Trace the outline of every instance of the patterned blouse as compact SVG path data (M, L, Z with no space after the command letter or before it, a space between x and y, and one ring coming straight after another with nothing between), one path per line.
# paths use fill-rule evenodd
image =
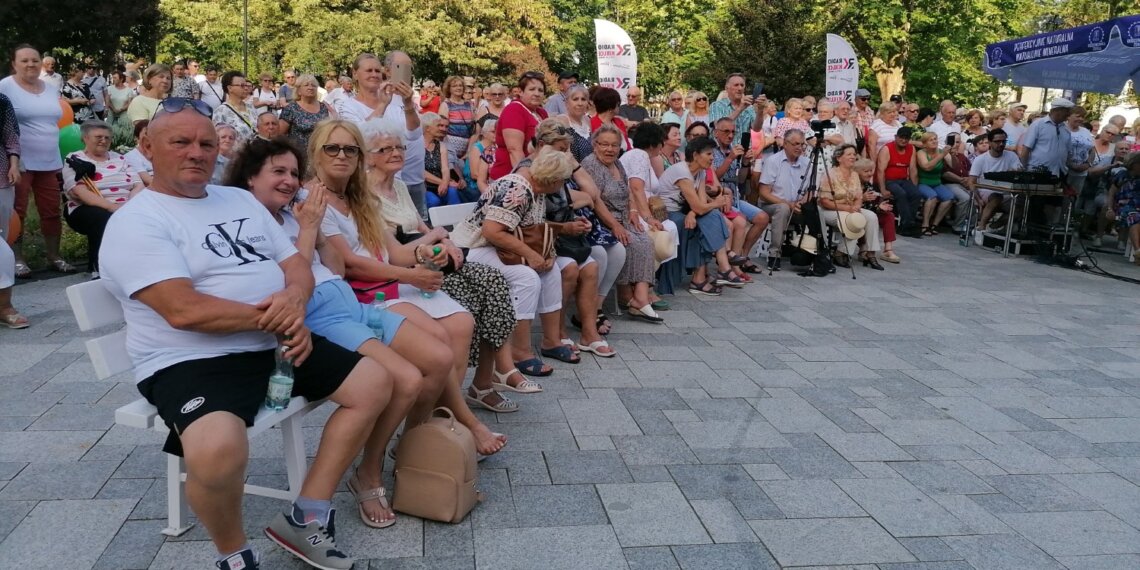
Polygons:
M317 124L330 116L329 106L323 103L318 103L320 110L316 113L311 113L302 108L299 103L294 101L290 103L281 111L280 120L288 122L290 126L288 136L291 141L298 145L301 150L307 152L308 141Z
M108 153L108 158L103 161L96 161L83 151L76 151L67 156L73 156L94 164L96 168L96 174L91 179L102 197L115 204L121 204L127 201L134 186L142 181L128 163L123 155L112 151ZM62 173L64 191L91 192L85 185L76 181L74 170L65 162ZM83 203L69 198L67 202L67 210L70 214Z
M6 184L6 178L10 165L10 155L20 156L21 151L19 126L15 112L10 100L6 95L0 94L0 145L2 153L0 157L0 176L4 176L3 180Z
M223 103L216 108L213 113L212 120L216 123L224 123L234 128L237 134L237 143L241 143L252 137L255 133L256 118L253 114L255 110L247 104L247 112L243 114L236 110L228 103Z
M518 227L526 227L545 221L545 200L538 199L527 179L515 172L499 178L490 184L488 193L483 195L478 201L475 209L468 218L457 226L451 236L452 241L460 247L474 248L491 246L482 234L482 226L486 220L494 221L504 225L511 231Z

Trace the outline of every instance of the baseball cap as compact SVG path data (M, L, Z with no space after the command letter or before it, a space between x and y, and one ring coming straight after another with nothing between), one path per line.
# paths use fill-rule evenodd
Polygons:
M1062 98L1057 98L1051 101L1051 108L1070 108L1074 107L1074 103L1068 99Z
M576 80L580 80L579 75L576 71L569 70L561 72L558 77L559 82L560 81L572 78Z
M1012 110L1016 108L1027 108L1028 106L1027 104L1019 102L1014 102L1016 103L1011 103L1007 109Z
M866 89L861 88L856 90L855 95L856 98L861 97L870 97L871 93Z

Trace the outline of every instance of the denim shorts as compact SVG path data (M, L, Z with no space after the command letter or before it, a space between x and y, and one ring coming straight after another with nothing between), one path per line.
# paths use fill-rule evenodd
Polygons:
M762 211L760 208L742 199L735 199L734 209L740 212L744 216L747 221L751 223L755 216Z
M404 320L403 316L387 310L381 311L382 334L378 335L368 324L368 315L371 310L370 306L360 303L349 285L343 279L334 279L318 284L306 307L306 316L305 323L313 333L323 336L334 343L349 350L355 351L366 341L372 338L379 338L386 346L391 344Z

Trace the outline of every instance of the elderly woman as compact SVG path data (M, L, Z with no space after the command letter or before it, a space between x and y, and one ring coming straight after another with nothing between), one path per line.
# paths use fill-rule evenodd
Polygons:
M67 156L62 174L64 190L68 198L65 215L66 221L75 231L88 237L88 269L94 279L98 277L98 258L104 229L113 212L119 208L132 196L144 187L142 181L123 156L110 150L112 135L111 127L103 121L93 119L84 123L80 128L85 150L71 153ZM91 172L86 176L75 168L90 168Z
M465 99L464 87L464 78L457 76L450 76L444 83L442 93L443 101L440 105L438 115L446 118L445 129L446 138L443 140L453 156L457 158L463 158L476 133L475 124L475 103Z
M653 323L663 323L662 319L650 305L650 291L654 278L654 249L648 235L645 218L640 214L649 212L648 202L643 188L631 192L630 182L623 164L617 159L620 153L622 134L617 128L609 125L602 125L593 132L592 139L594 152L583 160L581 166L592 178L609 210L618 221L627 229L629 238L626 244L626 259L617 278L617 283L627 289L628 311L630 316Z
M91 95L89 88L83 84L84 70L80 68L75 68L69 73L68 78L61 86L60 97L65 100L72 110L74 123L79 124L96 117L95 113L92 107L94 100Z
M1132 152L1123 160L1122 169L1114 177L1109 190L1105 212L1106 217L1110 220L1114 220L1121 233L1121 239L1128 239L1133 251L1133 260L1136 265L1140 265L1140 152Z
M963 129L963 138L966 140L974 139L985 134L990 129L984 124L984 116L982 111L978 109L971 109L965 115L964 119L965 125Z
M256 134L256 114L254 108L247 103L247 88L250 84L241 72L229 71L223 74L221 81L225 97L223 103L213 110L212 120L216 123L224 123L230 125L237 134L237 139L239 143L251 138Z
M921 148L916 151L916 164L918 168L918 188L924 200L922 218L925 224L921 229L924 236L938 235L938 227L955 202L954 193L942 183L942 172L948 169L947 164L953 159L950 153L951 147L938 148L939 144L938 135L932 132L925 132L921 138Z
M1129 151L1130 143L1124 140L1113 143L1119 134L1119 127L1112 124L1105 124L1094 140L1094 146L1090 154L1090 167L1084 191L1078 200L1077 207L1085 213L1081 228L1086 233L1094 220L1096 221L1093 242L1094 247L1101 247L1103 243L1103 236L1110 220L1099 212L1106 207L1107 192L1110 185L1113 171L1121 166Z
M484 91L485 99L485 104L480 107L476 114L476 120L481 120L485 115L490 115L497 119L499 118L507 103L507 88L501 83L496 82L487 87Z
M20 156L19 161L21 172L15 178L9 177L6 184L15 184L14 209L22 222L26 217L29 195L33 196L39 217L49 265L59 272L71 272L75 269L59 256L61 230L59 172L63 164L58 149L59 129L57 125L62 117L58 94L40 78L41 61L39 52L27 44L16 46L11 55L12 74L0 81L0 94L6 95L11 102L19 129ZM26 278L32 273L23 259L19 239L14 248L16 278Z
M494 142L496 135L498 121L492 118L482 121L480 133L476 140L471 146L463 163L463 174L465 181L465 189L459 194L465 202L473 202L486 193L489 186L488 170L494 159Z
M659 176L663 169L658 170L663 150L666 146L665 131L670 130L677 133L677 124L669 123L662 127L651 123L641 124L636 130L632 140L634 148L621 156L620 161L626 172L632 201L637 193L644 195L644 203L630 210L642 221L638 224L643 231L666 231L670 236L668 240L673 252L669 257L659 260L662 264L676 258L676 248L679 243L679 232L675 223L667 219L660 221L655 218L649 203L649 198L658 196L659 188ZM668 303L658 299L651 293L653 309L668 309ZM626 291L622 298L628 299L630 295Z
M577 84L569 89L566 95L566 114L555 117L572 129L570 151L575 159L580 162L593 151L590 139L592 128L591 118L587 113L591 103L588 91L584 86Z
M878 253L881 249L878 217L875 212L863 207L864 187L859 173L855 167L859 157L854 145L844 144L837 148L832 161L833 167L822 182L819 203L821 216L825 223L838 229L837 236L842 242L835 254L836 264L842 267L849 267L849 257L854 255L858 247L858 241L862 237L864 242L860 256L864 265L877 270L883 270L877 259ZM853 218L861 215L862 221Z
M451 172L459 159L446 142L449 120L436 113L423 113L419 119L423 128L424 160L424 173L426 192L425 196L427 208L445 205L452 205L462 203L458 188L467 186L464 180L456 178ZM462 88L462 78L456 77L460 85Z
M116 135L126 138L132 134L133 125L127 116L127 111L129 104L135 93L125 82L125 75L122 71L116 70L111 73L111 82L104 92L105 106L109 113L109 120Z
M683 153L680 149L683 146L681 125L676 123L663 123L661 126L663 130L664 140L662 148L657 157L651 157L655 172L658 177L662 174L665 168L684 160Z
M688 141L685 151L685 161L669 167L659 179L660 194L665 203L669 219L684 229L680 233L679 258L662 266L661 278L670 282L662 287L664 292L669 292L682 281L684 271L693 271L689 291L695 295L720 296L723 286L741 287L744 282L732 273L727 252L728 226L722 212L733 204L730 193L723 192L715 198L710 198L705 191L709 170L712 166L716 143L708 137L699 137ZM715 277L708 276L707 261L710 257L715 259L718 273Z
M441 289L454 298L475 316L475 331L477 342L472 343L467 365L477 367L473 384L467 401L475 400L474 405L497 412L510 412L518 409L518 405L495 392L495 388L523 393L542 391L539 385L524 378L512 366L510 347L506 344L515 326L514 310L510 302L510 289L503 275L494 268L478 263L462 263L456 270L446 274ZM388 226L396 229L398 240L412 245L448 243L448 232L442 227L428 228L419 216L405 184L396 177L404 165L404 148L401 129L389 123L373 120L365 124L365 139L370 148L366 162L370 191L380 199L381 215Z
M995 110L989 114L987 126L988 126L987 131L1004 128L1008 113L1003 110Z
M621 96L616 90L608 87L595 87L590 98L594 108L594 114L590 119L591 132L595 131L601 127L606 125L615 127L621 134L620 146L619 150L623 152L633 147L629 140L627 126L623 119L617 116L617 110L621 103Z
M784 106L785 116L777 121L773 129L772 136L778 147L783 148L783 141L785 133L790 130L795 129L805 133L812 132L809 121L811 115L806 113L803 100L796 98L789 98Z
M234 156L237 145L237 132L231 125L224 123L217 123L215 127L218 139L218 152L211 181L212 184L221 184L228 164Z
M543 106L546 88L544 77L540 72L526 72L520 78L517 85L520 91L518 98L507 104L500 115L495 142L495 159L490 171L491 180L495 180L511 173L516 165L527 156L530 151L536 128L541 121L547 118L547 113Z
M707 126L711 124L709 113L709 97L703 92L697 91L692 93L693 101L691 109L684 125L686 132L690 126L697 123L701 123Z
M860 157L855 163L854 168L861 180L863 195L863 207L872 211L876 214L882 237L883 249L880 259L892 263L900 263L901 259L893 250L894 243L897 239L893 204L880 194L874 181L875 171L875 162L865 157Z
M318 123L336 114L330 106L318 100L317 81L312 74L303 74L297 78L295 85L296 95L295 100L286 105L279 118L281 131L299 148L307 148L309 138Z
M21 329L29 327L29 321L12 304L12 289L15 283L15 256L9 245L9 224L12 217L14 198L14 186L20 177L20 138L18 124L14 110L7 96L0 94L0 147L3 151L0 155L0 326L13 329Z
M503 273L511 287L516 320L512 341L517 356L515 366L525 374L535 376L549 376L553 370L532 354L522 354L520 348L530 346L531 321L538 313L544 330L543 348L553 350L566 347L556 339L551 344L549 331L558 331L562 304L562 280L559 265L573 264L574 260L563 261L534 249L517 235L523 231L545 223L545 201L540 195L558 193L577 166L567 153L547 148L535 156L528 166L498 178L492 184L489 194L481 198L470 216L456 227L452 237L458 246L469 248L468 260L496 267ZM559 231L564 233L581 232L583 228L560 226ZM504 263L501 255L507 256L510 264Z
M135 124L143 120L150 120L156 112L162 100L168 96L172 83L172 73L170 67L163 64L153 64L144 70L138 96L134 97L129 104L127 111L128 118Z
M896 104L888 101L880 105L877 117L868 128L866 146L869 156L877 156L880 150L895 139L895 134L902 126L899 120L899 113Z

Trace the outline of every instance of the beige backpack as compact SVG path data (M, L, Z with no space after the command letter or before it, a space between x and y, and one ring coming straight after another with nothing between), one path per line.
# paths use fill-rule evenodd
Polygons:
M395 479L394 510L421 518L451 523L461 522L483 496L476 488L477 468L475 441L468 428L459 423L448 408L440 407L433 410L433 416L424 423L404 432L400 439L394 470ZM447 417L436 416L442 411Z

